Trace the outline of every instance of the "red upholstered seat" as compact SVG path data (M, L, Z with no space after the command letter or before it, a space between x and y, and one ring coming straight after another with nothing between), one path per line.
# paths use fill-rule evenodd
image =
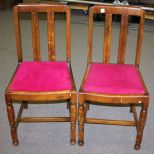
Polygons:
M134 65L122 64L106 64L94 63L90 65L90 68L88 73L87 78L83 86L83 90L89 92L93 92L109 94L143 94L144 92L144 88L142 83L140 80L138 72L135 66Z
M10 87L10 90L15 91L33 91L37 92L42 91L53 91L70 90L72 89L72 85L71 84L69 70L67 62L23 62L19 64L19 67L16 73L12 83Z

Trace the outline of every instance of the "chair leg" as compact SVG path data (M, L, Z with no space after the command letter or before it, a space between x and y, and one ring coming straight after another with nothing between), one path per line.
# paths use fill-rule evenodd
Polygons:
M87 111L88 109L89 111L89 104L88 103L84 103L84 111L85 117L86 119Z
M142 108L141 109L140 116L137 128L137 132L136 141L134 148L137 150L141 149L140 148L141 142L142 142L143 132L146 121L147 115L147 111L149 102L144 102Z
M86 107L88 111L90 108L89 100L88 102L87 100Z
M82 95L80 94L79 93L79 97L78 104L79 102L78 107L78 145L80 146L84 145L84 120L85 116L84 109L84 100Z
M67 99L67 109L70 109L70 101L71 100Z
M19 144L18 138L16 125L15 124L15 120L14 109L12 104L12 100L7 96L5 96L7 110L9 123L11 128L11 136L13 141L13 145L16 146Z
M70 144L72 145L76 144L76 102L77 96L76 98L76 93L75 93L73 94L72 94L70 103L69 107L70 105L69 109L70 107L70 117L71 121L70 136Z
M24 109L28 109L28 102L26 101L21 102L24 104Z
M133 110L133 105L131 103L130 107L130 111L132 114Z

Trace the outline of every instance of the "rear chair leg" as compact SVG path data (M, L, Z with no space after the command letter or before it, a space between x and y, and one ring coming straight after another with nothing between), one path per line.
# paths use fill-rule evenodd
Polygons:
M73 93L71 97L70 106L69 104L70 112L70 120L71 118L70 122L71 121L70 136L70 144L72 145L76 144L76 93Z
M141 142L142 142L143 132L146 121L147 115L147 111L149 102L144 102L142 108L141 109L139 121L137 128L137 132L136 141L134 148L137 150L141 149L140 148Z
M90 106L89 101L86 101L86 106L88 111L90 108Z
M28 109L28 102L26 101L21 102L24 104L24 109Z
M14 109L12 104L12 100L7 96L5 96L7 110L9 123L11 128L11 136L13 141L13 145L16 146L19 144L18 138L16 125L15 124L15 120Z
M131 103L130 107L130 111L132 114L133 110L133 105Z
M85 117L86 119L87 111L88 109L89 111L89 104L88 103L84 103L84 111Z
M70 99L67 99L67 109L70 109Z
M84 100L82 95L80 94L79 93L79 98L78 113L78 145L80 146L84 145L84 120L85 116L84 109Z

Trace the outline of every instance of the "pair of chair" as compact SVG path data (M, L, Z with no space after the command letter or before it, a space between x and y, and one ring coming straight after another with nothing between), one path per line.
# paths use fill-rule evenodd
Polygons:
M36 4L26 5L21 5L21 4L14 7L13 14L14 12L14 19L18 60L18 65L14 74L5 92L5 95L8 117L11 129L11 134L14 146L19 144L17 133L17 129L19 122L70 122L70 144L76 144L76 126L77 110L76 106L77 92L72 73L70 59L71 59L70 38L70 7L63 5ZM130 126L136 126L137 132L135 147L138 150L142 141L143 131L146 119L149 100L149 94L143 80L139 70L140 57L140 53L144 28L144 12L141 8L131 7L99 6L95 6L90 9L89 20L88 53L88 62L86 72L80 89L78 93L78 145L84 145L84 123ZM28 102L33 102L36 104L40 104L36 102L50 101L51 103L60 100L67 101L70 112L70 117L21 117L23 109L28 109ZM118 105L123 106L127 105L130 106L130 110L134 116L134 121L111 120L88 118L86 116L87 111L91 102L94 104ZM93 25L93 14L101 13L105 14L104 37L103 63L96 63L92 62L92 47ZM23 61L21 41L20 30L19 14L24 12L31 13L33 56L34 61ZM66 13L66 61L56 61L55 52L55 47L54 14L57 13ZM128 29L128 19L131 15L140 17L137 45L136 52L135 64L124 64L125 60L126 41ZM121 14L120 35L119 40L118 59L117 64L110 64L110 44L111 40L112 18L112 14ZM40 12L47 13L47 22L48 54L49 62L45 61L41 61L40 54L39 22L38 13ZM13 103L16 101L21 101L21 106L16 119L15 118ZM138 120L135 106L140 104L141 108L140 116Z

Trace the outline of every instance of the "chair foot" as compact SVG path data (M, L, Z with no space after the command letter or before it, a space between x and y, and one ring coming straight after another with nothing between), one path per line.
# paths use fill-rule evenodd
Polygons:
M17 140L15 141L13 141L13 145L16 146L20 145L19 144L19 141Z
M134 149L136 150L140 150L140 145L139 144L135 144Z
M79 139L78 144L79 146L83 146L84 145L84 141L80 141Z
M71 140L70 143L71 145L75 145L76 143L76 141L75 140Z
M76 122L75 124L71 124L70 137L70 144L72 145L76 144Z

